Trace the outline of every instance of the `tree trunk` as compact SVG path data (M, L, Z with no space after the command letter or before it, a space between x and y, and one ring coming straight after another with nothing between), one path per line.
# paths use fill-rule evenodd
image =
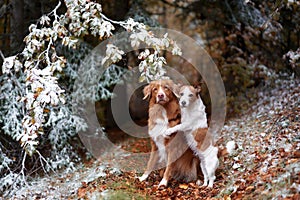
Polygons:
M10 40L10 44L11 54L14 54L18 52L22 49L23 49L24 27L24 0L12 0L12 4L10 24L10 29L11 33Z

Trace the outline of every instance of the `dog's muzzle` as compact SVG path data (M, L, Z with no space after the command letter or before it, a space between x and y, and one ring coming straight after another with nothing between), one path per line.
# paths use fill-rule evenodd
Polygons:
M186 101L181 101L180 103L182 107L185 107L186 105Z
M162 102L166 101L165 96L165 95L161 93L157 95L157 102Z

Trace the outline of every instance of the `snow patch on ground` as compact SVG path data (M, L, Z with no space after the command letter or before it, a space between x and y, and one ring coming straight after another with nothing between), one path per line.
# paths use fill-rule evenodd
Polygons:
M230 154L228 155L232 155L232 154L235 149L235 142L233 141L229 141L230 142L227 142L226 146L227 152Z
M95 162L92 166L88 167L81 166L75 171L71 173L69 172L60 172L59 175L52 175L48 177L41 178L37 178L37 179L30 182L28 186L23 187L14 194L13 198L18 199L56 199L67 199L71 196L77 194L77 190L82 186L82 183L88 183L93 181L100 177L107 177L107 170L111 174L116 174L120 171L114 168L110 168L108 165L102 164ZM105 191L103 194L95 194L91 195L91 199L99 199L98 197L105 195Z

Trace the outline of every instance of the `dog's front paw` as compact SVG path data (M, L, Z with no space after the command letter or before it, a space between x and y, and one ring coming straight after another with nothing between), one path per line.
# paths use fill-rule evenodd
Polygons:
M147 179L148 177L148 175L146 174L141 175L143 176L138 177L139 181L141 182Z
M200 180L197 180L196 183L196 185L203 187L205 187L209 184L206 183L208 182L204 180L203 184ZM202 183L202 184L201 185L201 183Z
M168 183L168 181L167 180L163 178L160 182L158 186L158 187L165 186L166 187Z
M164 132L164 137L169 137L173 132L174 131L170 128L168 129Z
M209 188L213 188L213 183L209 183L207 187Z

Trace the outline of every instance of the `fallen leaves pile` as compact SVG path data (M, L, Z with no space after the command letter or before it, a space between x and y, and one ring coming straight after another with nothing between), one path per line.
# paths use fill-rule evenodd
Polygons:
M79 198L84 198L89 199L96 196L94 195L99 193L100 197L107 199L119 199L118 197L122 197L121 199L159 199L157 198L166 199L194 199L211 198L219 193L220 189L218 186L211 188L201 187L193 183L180 183L177 181L173 180L169 183L168 187L162 187L158 188L157 186L161 178L158 174L154 173L149 177L147 181L141 182L136 178L136 174L133 172L124 172L118 175L112 174L106 176L105 179L101 178L88 183L82 181L82 186L78 189L77 196Z

